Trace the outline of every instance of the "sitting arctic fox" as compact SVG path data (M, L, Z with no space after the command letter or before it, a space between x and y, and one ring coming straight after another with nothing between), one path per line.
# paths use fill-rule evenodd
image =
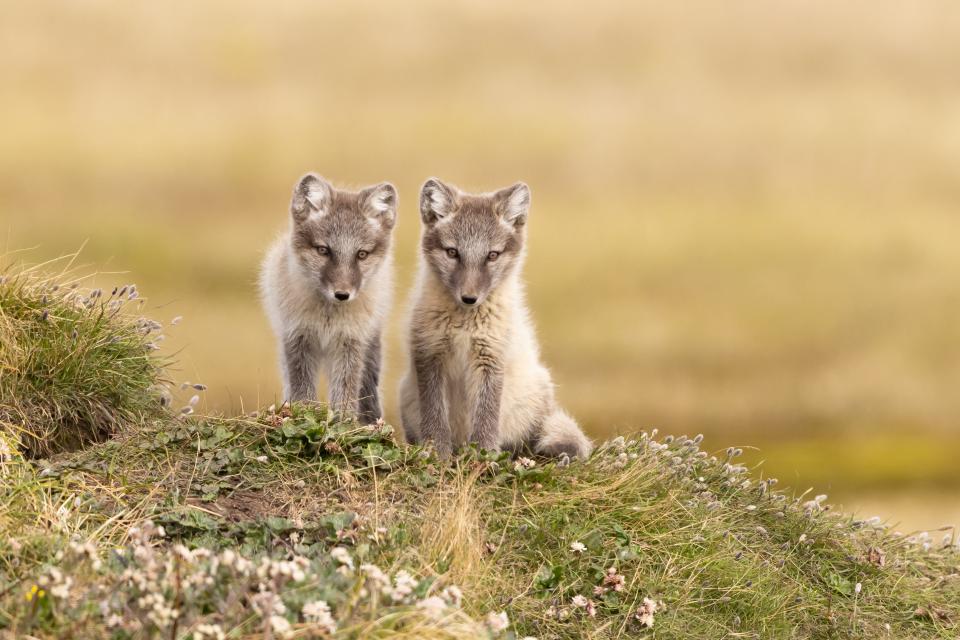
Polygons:
M470 195L432 178L422 186L420 205L422 221L421 259L409 332L411 366L400 387L403 429L409 442L432 441L440 456L449 456L454 448L471 441L488 450L531 448L537 454L585 458L593 447L574 420L557 406L550 374L541 363L535 335L525 302L521 275L530 198L529 188L522 182L491 194Z
M353 192L338 190L314 173L303 176L295 186L290 207L291 229L274 243L263 262L260 283L262 301L278 339L285 400L316 400L318 368L324 367L328 375L331 407L354 414L367 424L382 417L379 389L382 326L390 306L392 291L391 233L396 221L397 193L392 184L384 183Z

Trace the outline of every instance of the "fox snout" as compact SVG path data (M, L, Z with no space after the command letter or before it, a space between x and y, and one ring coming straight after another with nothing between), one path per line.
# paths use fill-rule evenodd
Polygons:
M356 297L357 293L357 288L346 283L332 283L328 290L329 294L337 303L344 303Z
M321 279L322 285L328 297L337 303L344 303L356 298L362 283L362 278L358 269L347 265L334 263L328 266Z
M464 305L469 306L475 306L481 303L485 296L489 287L489 278L482 270L469 266L464 266L459 273L459 285L455 290L460 302Z

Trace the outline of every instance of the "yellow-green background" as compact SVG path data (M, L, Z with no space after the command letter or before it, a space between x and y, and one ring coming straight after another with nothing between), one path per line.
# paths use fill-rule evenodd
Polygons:
M37 263L85 245L80 258L103 287L133 280L149 298L148 313L161 320L185 316L164 345L180 359L176 378L207 383L206 408L233 412L273 402L278 392L272 340L253 293L258 259L285 223L289 190L298 174L315 169L342 186L392 180L401 191L397 249L399 319L415 262L418 186L432 174L472 189L490 189L524 179L533 187L528 290L548 364L553 368L562 400L596 438L654 426L671 433L707 433L709 446L750 445L749 461L768 460L768 472L800 490L813 486L847 505L919 528L960 521L960 6L953 0L848 0L629 2L298 2L20 2L5 7L0 25L0 248ZM385 388L391 417L401 356L399 322L393 322Z

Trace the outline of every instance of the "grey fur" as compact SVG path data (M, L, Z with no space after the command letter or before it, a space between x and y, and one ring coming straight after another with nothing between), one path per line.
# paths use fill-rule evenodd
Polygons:
M320 357L318 342L308 335L301 333L295 333L286 337L283 343L281 367L286 381L286 399L293 401L314 401L317 397L316 388L317 384L316 375Z
M285 400L316 400L317 371L323 366L329 378L330 404L339 411L355 413L363 420L371 422L382 416L379 392L381 357L381 331L391 299L392 275L391 233L396 221L397 194L394 187L386 182L354 192L339 190L314 173L304 175L294 187L290 205L291 227L273 246L264 261L260 284L263 301L280 344Z
M503 371L503 358L498 345L483 338L471 339L470 352L471 361L469 366L474 370L478 383L470 402L475 418L470 440L488 450L496 450L500 444L499 424L500 406L504 380Z
M411 442L419 442L425 440L432 441L441 457L446 457L451 454L453 446L447 410L444 386L446 382L443 354L421 345L414 347L414 365L417 377L420 408L420 417L419 426L411 430Z
M367 346L364 359L363 377L361 381L359 405L359 413L361 421L365 423L372 423L382 416L379 394L380 373L382 357L381 338L377 334Z
M422 187L420 206L422 225L421 262L410 329L411 367L401 384L401 411L405 434L410 442L432 441L441 456L448 456L454 447L473 441L487 450L529 448L548 455L588 456L592 446L575 422L557 406L549 372L542 366L520 279L530 202L530 191L523 182L490 194L471 195L431 178Z

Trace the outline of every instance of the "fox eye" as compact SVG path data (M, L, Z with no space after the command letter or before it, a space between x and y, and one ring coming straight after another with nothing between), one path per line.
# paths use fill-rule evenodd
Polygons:
M357 257L359 260L363 260L367 258L369 254L368 251L364 250L359 250L357 253Z
M450 258L458 258L459 254L456 248L449 248L445 250L447 254Z
M315 248L317 252L321 255L328 255L330 251L328 247L327 246L319 245L315 245Z
M500 254L500 252L496 251L490 251L488 254L487 259L491 262L496 261Z

